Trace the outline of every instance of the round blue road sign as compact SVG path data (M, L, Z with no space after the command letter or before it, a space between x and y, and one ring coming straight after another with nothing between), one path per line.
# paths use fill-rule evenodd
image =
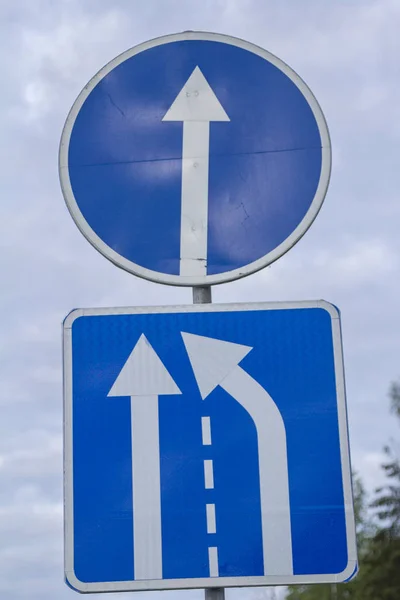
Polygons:
M60 179L67 206L78 227L91 244L116 265L136 275L161 283L186 286L218 284L246 276L270 264L291 248L308 229L320 209L328 187L331 165L331 151L329 135L322 111L309 88L286 64L268 52L245 41L218 34L186 32L152 40L125 52L107 65L91 80L78 97L66 121L60 148Z

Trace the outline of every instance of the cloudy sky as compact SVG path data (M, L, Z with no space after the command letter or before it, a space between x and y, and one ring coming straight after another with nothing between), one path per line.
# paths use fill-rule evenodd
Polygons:
M98 69L122 51L150 38L187 29L215 31L247 39L278 55L303 77L317 97L326 115L332 138L334 163L331 183L323 209L309 232L290 252L271 267L242 281L217 287L213 297L216 302L317 299L323 298L337 304L342 311L352 460L370 490L380 481L381 448L397 430L388 412L387 387L399 374L399 228L400 220L398 151L400 139L400 39L400 4L398 0L186 0L2 0L0 8L2 93L0 99L1 272L0 405L0 597L9 600L73 599L74 593L63 584L62 555L62 439L61 320L74 307L191 303L190 290L156 286L117 269L90 246L76 228L66 208L58 185L57 158L59 139L66 116L78 93ZM183 597L202 598L202 592L164 593L165 598ZM254 590L247 597L258 597Z

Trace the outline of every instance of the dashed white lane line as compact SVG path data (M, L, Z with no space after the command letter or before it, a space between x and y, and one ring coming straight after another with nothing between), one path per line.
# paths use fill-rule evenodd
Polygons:
M213 461L211 460L204 460L204 466L205 488L208 489L213 489L214 487Z
M209 561L209 565L210 577L218 577L219 575L218 558L218 551L217 547L209 547L208 549Z
M212 441L211 440L211 434L210 417L203 417L201 418L202 430L202 441L203 445L211 445Z
M209 570L209 577L219 577L218 552L218 548L215 546L208 546ZM206 503L206 512L207 534L216 534L216 512L214 503ZM202 439L203 446L212 446L210 416L201 417ZM213 460L207 459L204 462L204 469L205 489L214 489Z
M208 534L212 534L216 533L216 519L215 508L215 504L206 504L206 510L207 528L207 532Z

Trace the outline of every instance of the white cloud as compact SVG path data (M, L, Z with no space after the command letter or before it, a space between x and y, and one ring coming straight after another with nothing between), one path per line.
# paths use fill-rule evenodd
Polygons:
M20 94L23 101L17 111L12 112L22 120L44 119L60 100L61 96L66 85L76 85L77 79L82 66L82 56L80 50L80 44L83 39L90 49L90 53L85 53L85 66L92 71L98 68L99 55L105 47L104 40L113 39L124 29L125 20L122 12L114 9L109 9L96 15L88 15L79 10L74 13L69 13L66 6L51 29L47 27L32 27L27 22L21 32L21 52L25 58L22 64L25 77L20 77Z
M382 465L385 461L385 455L381 452L367 452L360 455L357 462L359 471L362 472L364 484L368 492L372 495L377 487L385 483L385 478Z
M46 430L29 430L22 435L20 434L9 438L7 445L2 444L2 449L0 471L2 475L13 479L32 480L47 474L52 475L58 478L62 462L62 436L53 432L51 433Z
M336 249L330 251L330 254L326 252L318 253L312 261L318 269L323 269L333 278L336 285L346 284L353 286L372 282L386 274L396 272L398 265L397 253L388 247L386 243L376 239L370 240L360 240L350 245L350 248L343 248L343 245Z

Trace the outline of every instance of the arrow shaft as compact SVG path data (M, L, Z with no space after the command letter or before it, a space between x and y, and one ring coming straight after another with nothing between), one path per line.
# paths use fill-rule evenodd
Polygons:
M264 388L238 365L223 381L220 385L243 406L253 419L257 433L259 464L260 490L264 567L264 575L288 575L293 573L292 545L286 437L286 432L282 417L274 401Z
M208 223L208 195L209 173L209 140L210 124L206 121L185 121L183 127L182 190L180 256L180 275L195 276L207 274L207 245Z
M131 396L132 474L133 492L134 575L136 580L162 579L161 514L160 469L158 396Z

